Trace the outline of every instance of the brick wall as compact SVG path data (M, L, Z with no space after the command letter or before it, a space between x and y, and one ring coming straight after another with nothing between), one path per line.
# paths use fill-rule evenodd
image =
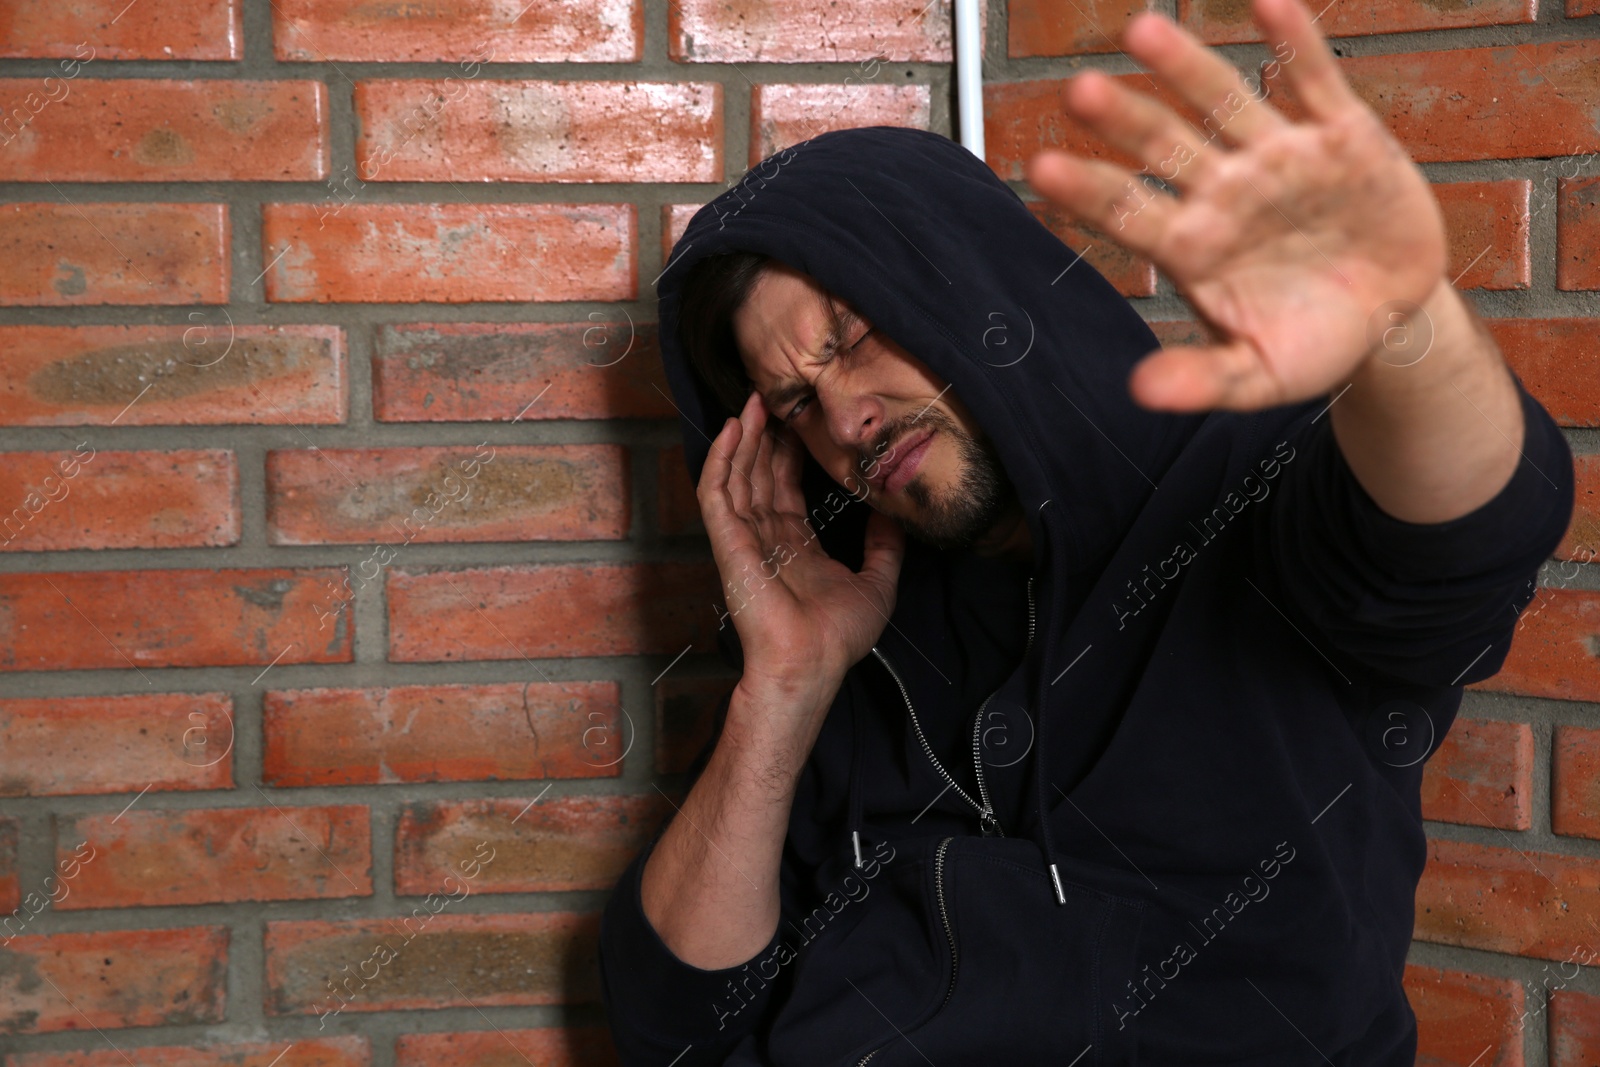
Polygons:
M145 1064L353 1067L610 1063L591 953L607 885L667 812L729 679L713 650L715 583L655 354L651 284L691 212L771 150L834 127L893 122L953 134L948 3L676 0L379 5L343 0L6 0L0 27L0 805L0 1044L7 1067ZM1524 379L1566 426L1581 458L1579 518L1524 619L1508 668L1472 691L1426 782L1432 846L1408 980L1429 1064L1595 1064L1600 1045L1600 720L1600 360L1593 342L1600 266L1600 4L1581 0L1535 13L1529 1L1345 3L1325 12L1351 76L1439 183L1458 271ZM1109 41L1136 6L1021 0L985 7L989 162L1008 179L1041 144L1093 147L1055 113L1058 79L1084 64L1131 72ZM1039 207L1169 338L1193 332L1184 307L1152 267ZM1180 1L1174 13L1243 63L1259 55L1241 4Z

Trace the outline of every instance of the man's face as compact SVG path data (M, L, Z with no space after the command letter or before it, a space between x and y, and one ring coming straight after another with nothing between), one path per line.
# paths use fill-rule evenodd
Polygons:
M825 292L810 276L781 264L762 271L732 323L747 373L771 416L794 430L810 454L836 482L902 523L907 532L942 549L968 548L991 529L1016 496L991 443L956 394L924 364L855 313L849 305Z

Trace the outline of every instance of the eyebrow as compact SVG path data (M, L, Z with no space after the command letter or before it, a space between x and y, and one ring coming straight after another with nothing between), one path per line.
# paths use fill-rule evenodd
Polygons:
M784 416L783 411L794 400L811 388L810 384L804 380L792 379L774 390L764 401L770 411L781 420ZM835 349L843 344L843 337L847 326L861 320L849 307L838 307L834 321L825 332L822 345L823 350ZM821 356L813 356L814 360L820 361Z

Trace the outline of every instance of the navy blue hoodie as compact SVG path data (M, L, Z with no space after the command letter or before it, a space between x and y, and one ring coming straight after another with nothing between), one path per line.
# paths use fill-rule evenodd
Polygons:
M908 543L895 610L875 650L848 672L799 780L780 871L783 915L769 945L742 965L708 972L675 958L643 916L638 887L648 848L622 876L603 914L599 967L613 1036L624 1065L1072 1064L1400 1065L1414 1062L1416 1026L1401 985L1425 849L1419 794L1424 763L1447 735L1466 685L1500 669L1538 568L1559 542L1573 509L1572 455L1551 417L1519 386L1527 427L1521 464L1497 498L1453 522L1414 525L1386 515L1358 484L1335 444L1325 399L1254 412L1177 415L1138 408L1125 387L1131 366L1159 344L1135 310L979 160L947 138L917 130L876 127L828 133L772 156L694 215L659 282L661 347L694 479L727 412L692 374L677 338L678 285L695 259L725 248L764 252L808 273L948 381L996 446L1033 533L1031 567ZM803 484L823 548L857 567L865 512L808 459ZM735 668L739 651L731 622L718 635Z

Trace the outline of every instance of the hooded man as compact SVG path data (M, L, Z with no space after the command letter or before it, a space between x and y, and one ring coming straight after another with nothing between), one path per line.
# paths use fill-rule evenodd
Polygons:
M719 640L740 675L681 808L621 877L601 922L600 969L612 1034L624 1064L1090 1064L1411 1065L1417 1030L1401 984L1425 848L1419 797L1423 765L1452 725L1463 688L1501 666L1537 571L1565 533L1573 502L1572 456L1556 424L1522 387L1445 275L1444 228L1426 181L1348 86L1297 0L1256 0L1255 12L1309 121L1293 124L1245 87L1237 72L1160 15L1132 21L1126 48L1200 115L1206 132L1103 75L1079 75L1064 100L1074 117L1172 183L1180 198L1148 191L1120 167L1051 153L1029 166L1035 188L1158 265L1196 307L1215 342L1162 349L1134 309L971 153L934 133L883 127L826 133L771 157L693 217L659 282L661 346L725 599Z

